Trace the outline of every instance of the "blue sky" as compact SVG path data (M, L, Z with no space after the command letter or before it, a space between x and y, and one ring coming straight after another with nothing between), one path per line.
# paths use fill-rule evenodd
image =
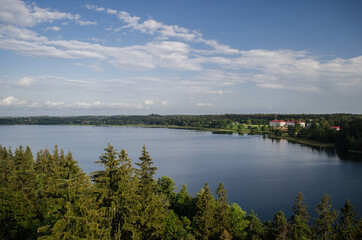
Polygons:
M0 116L58 115L164 114L281 113L362 113L362 1L260 1L212 1L208 0L162 1L41 1L0 0Z

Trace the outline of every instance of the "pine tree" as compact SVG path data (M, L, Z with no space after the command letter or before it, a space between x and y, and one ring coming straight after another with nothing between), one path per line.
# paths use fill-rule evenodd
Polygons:
M139 157L140 162L135 164L140 167L136 170L136 174L138 182L137 194L138 200L138 216L136 225L140 235L138 237L141 239L156 239L162 235L164 224L164 220L166 216L165 200L163 196L157 193L157 184L153 177L157 168L153 166L153 162L149 154L146 150L144 145L140 159Z
M30 148L24 151L22 146L16 149L15 154L12 153L11 148L7 149L0 146L0 225L0 239L22 239L35 238L35 233L34 228L38 224L37 215L37 209L35 204L36 196L35 173L32 168L34 164Z
M24 192L28 198L30 200L34 202L37 194L36 187L36 173L34 169L34 165L35 165L32 154L31 150L28 146L24 152L22 145L20 147L16 149L14 159L15 169L16 173L14 177L14 181L16 188L16 190Z
M358 239L357 236L356 227L357 229L358 220L356 219L357 215L354 211L354 206L349 202L351 201L347 200L345 205L341 208L341 216L339 222L337 226L337 239L352 239L350 240Z
M280 210L277 214L275 214L273 222L273 227L275 231L275 232L274 236L276 240L285 240L287 236L287 222L284 215L283 211Z
M336 210L332 209L332 202L330 198L327 194L324 194L322 198L320 203L317 205L316 209L318 214L318 218L315 220L316 228L316 233L320 238L321 239L325 240L329 239L332 233L333 229L333 225L336 220L338 216L338 212Z
M227 193L222 183L219 183L216 193L218 197L216 201L215 221L216 233L219 237L224 231L225 230L230 231L231 221L229 204L227 198Z
M92 173L91 178L95 184L95 192L96 198L95 200L98 204L98 209L101 215L101 220L100 225L104 230L105 234L104 238L112 238L116 234L115 227L115 223L114 218L116 214L116 209L117 205L116 200L119 189L119 182L120 178L118 169L121 161L117 156L116 149L108 143L108 147L104 149L105 152L99 157L99 161L94 162L99 163L104 166L104 170L100 170Z
M290 232L291 238L298 240L301 239L307 239L310 237L311 233L310 226L309 228L308 222L310 218L310 217L307 210L308 206L304 203L305 198L302 193L299 192L298 195L295 200L296 204L292 207L292 209L294 213L290 220L291 222L290 228Z
M138 212L136 198L136 182L134 178L134 169L130 160L125 150L121 150L119 154L119 160L120 164L118 170L118 189L117 194L114 198L116 208L114 216L112 220L111 236L115 239L135 239L139 235L138 230L135 226L137 220L137 216Z
M244 211L242 209L238 204L234 203L230 206L231 220L231 232L230 232L233 237L233 239L239 239L237 240L245 239L246 237L246 228L248 227L249 223L250 222L246 219L247 215L248 214Z
M15 168L14 159L10 146L8 151L7 147L2 147L0 144L0 187L3 188L9 188L12 184L14 181L16 172Z
M214 226L215 226L214 214L215 206L215 201L212 195L211 195L209 186L207 182L206 182L204 186L197 195L196 208L196 215L194 219L195 229L195 234L198 239L209 239L215 232Z
M174 211L177 215L187 217L188 219L192 219L193 215L192 214L193 203L193 199L191 195L188 193L186 184L183 184L181 190L177 194L175 198L173 206L172 206Z
M254 212L255 211L251 210L246 219L248 220L249 224L247 228L246 229L247 234L246 239L251 240L263 239L264 234L265 232L262 224L257 216Z
M167 176L162 176L157 180L158 190L161 194L163 194L170 204L171 205L173 205L175 200L176 194L174 191L176 188L175 186L176 184L173 179Z
M49 216L52 221L38 229L40 235L39 239L92 239L101 237L98 230L97 223L95 221L95 214L89 209L91 205L90 200L90 188L91 190L90 180L81 170L73 158L71 153L69 152L64 161L59 163L61 168L57 172L58 174L54 175L50 178L50 182L46 192L48 196L48 204L53 204L47 208L50 209Z

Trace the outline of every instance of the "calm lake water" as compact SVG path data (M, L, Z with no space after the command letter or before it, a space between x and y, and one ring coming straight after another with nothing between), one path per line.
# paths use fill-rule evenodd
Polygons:
M252 208L262 220L271 220L277 211L283 210L288 218L291 214L291 208L298 193L301 192L305 195L310 215L315 216L315 207L325 192L332 197L334 208L340 209L348 198L355 207L358 213L362 214L362 162L357 162L342 160L333 152L322 151L284 141L275 141L257 136L224 135L188 130L153 128L117 127L66 126L0 126L0 144L6 147L10 146L14 149L20 145L30 146L34 154L41 149L47 147L52 150L55 144L66 151L70 150L81 166L87 174L102 167L94 163L102 153L108 142L115 146L118 150L125 149L134 163L138 160L144 143L158 169L156 177L167 175L175 180L179 189L183 183L187 184L189 192L194 196L207 181L214 193L219 182L223 182L229 194L229 201L237 203L248 213Z

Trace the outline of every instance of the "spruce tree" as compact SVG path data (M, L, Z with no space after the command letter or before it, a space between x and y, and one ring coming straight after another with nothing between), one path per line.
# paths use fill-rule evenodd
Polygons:
M354 211L354 206L349 202L351 201L347 200L345 205L341 208L341 216L339 222L337 226L337 236L336 238L341 240L344 239L358 239L356 230L358 222L357 218L357 214Z
M153 162L149 154L146 150L144 145L140 158L138 159L141 161L135 164L139 166L139 168L135 170L138 183L137 192L138 208L138 216L136 224L137 229L139 229L139 239L155 239L159 238L162 234L164 225L164 220L166 217L165 199L163 195L157 193L157 184L153 177L157 168L153 166Z
M136 182L134 178L134 169L131 162L125 150L121 150L119 154L119 160L120 164L118 170L118 188L116 196L114 198L116 208L114 216L112 219L111 235L113 239L135 239L139 235L138 230L135 226L136 220L137 222L138 208L137 210Z
M327 194L324 194L322 198L320 203L317 205L316 210L318 214L318 218L315 220L316 228L316 235L321 239L325 240L329 239L332 234L333 230L333 225L336 220L338 216L338 212L336 210L332 209L332 202L330 198Z
M119 186L119 182L120 178L118 169L120 164L120 160L116 151L113 146L108 143L108 147L104 149L105 152L99 157L99 161L94 162L104 165L104 170L100 170L92 173L91 178L95 184L95 200L98 205L98 209L101 215L101 220L100 225L104 230L106 234L105 237L110 238L116 234L115 229L115 223L114 218L116 215L116 209L117 205L116 200L118 194Z
M246 234L247 234L245 229L248 227L249 223L250 222L246 219L247 215L248 214L244 211L242 209L238 204L234 203L230 206L231 220L231 231L230 233L233 237L233 239L241 240L246 238Z
M246 218L247 219L249 223L246 229L247 234L246 239L251 240L263 239L264 237L265 231L263 225L260 221L260 220L254 212L252 209Z
M172 206L175 213L181 217L187 217L188 219L192 219L193 215L192 212L193 214L193 200L192 196L188 193L186 184L183 184L181 189L177 194L175 198L173 206Z
M292 207L292 209L294 213L291 218L290 221L290 232L291 238L298 240L301 239L307 239L311 236L311 232L310 228L308 224L310 217L307 210L308 206L306 205L305 204L305 198L302 193L299 192L298 195L295 200L296 204Z
M195 227L194 228L195 236L199 239L203 239L208 240L215 232L215 224L214 215L215 205L215 201L212 195L211 195L209 186L207 181L204 186L197 195L196 208L196 215L194 219L194 223Z
M231 221L229 204L227 198L227 193L222 183L219 183L219 185L216 191L216 194L218 197L216 201L216 205L215 218L216 222L215 223L216 233L219 237L224 231L225 230L230 231Z
M274 234L275 232L274 236L276 240L285 240L287 236L287 222L284 215L283 211L280 210L277 214L275 214L273 222Z
M98 233L97 224L95 221L95 214L89 209L91 205L90 198L90 180L81 170L73 158L70 151L63 161L59 162L60 168L49 180L49 184L46 190L48 203L49 215L50 222L38 229L39 235L39 239L92 239L102 237Z
M158 177L157 183L158 187L158 191L162 194L163 194L170 204L171 205L173 205L175 200L176 195L177 194L173 191L178 188L175 187L176 184L173 179L167 176L163 176L159 178Z
M36 196L35 173L33 169L34 161L29 147L25 152L22 146L16 149L15 153L13 154L9 146L9 150L0 146L0 218L0 239L24 239L35 238L36 233L35 229L38 223L37 208L35 204Z

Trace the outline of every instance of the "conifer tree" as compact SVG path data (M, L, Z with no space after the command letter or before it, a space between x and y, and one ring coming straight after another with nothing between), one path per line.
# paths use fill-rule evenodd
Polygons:
M308 224L310 217L307 210L308 206L306 205L305 204L305 198L302 193L299 192L298 195L295 200L296 204L292 207L292 209L294 213L291 218L290 221L290 232L291 238L298 240L301 239L309 238L311 234L311 232L310 228Z
M214 215L215 205L215 201L213 197L210 192L209 184L206 182L204 186L197 195L196 206L196 214L194 220L195 228L195 236L199 239L209 239L215 232L215 228L214 230L215 224Z
M160 193L164 195L170 204L171 205L173 205L175 200L176 194L174 191L176 188L175 186L176 184L173 179L167 176L161 176L157 181L158 188Z
M233 239L239 239L237 240L245 239L247 234L245 229L246 229L249 224L249 222L246 218L248 214L244 211L242 209L238 204L234 203L230 206L231 226L231 231L230 233L233 237Z
M248 220L249 224L246 229L247 234L246 239L251 240L263 239L264 233L265 233L263 225L260 221L256 214L255 214L253 210L252 209L246 218Z
M9 150L0 146L0 216L0 239L20 239L35 238L35 233L34 228L38 223L35 203L36 192L35 177L35 173L27 171L32 168L32 156L28 155L31 152L29 147L26 155L22 146L21 146L15 150L14 156L9 146Z
M95 200L98 204L98 208L102 217L101 222L101 226L104 230L107 238L111 238L115 233L113 220L116 214L116 200L119 188L119 174L118 170L120 163L120 159L116 156L118 155L115 148L108 143L108 147L104 149L105 152L99 157L99 161L94 162L99 163L104 166L104 170L100 170L92 173L91 178L95 184L95 192L96 198Z
M113 239L135 239L139 235L138 230L135 226L137 219L138 212L136 198L137 200L136 191L136 182L134 178L134 169L130 160L125 150L121 150L119 154L119 160L120 164L118 170L118 190L116 195L114 198L116 208L114 216L112 219L111 235Z
M90 179L86 177L73 158L71 153L69 152L64 161L59 163L61 168L56 172L59 174L53 175L50 179L49 186L46 191L48 195L48 204L53 204L53 206L49 206L50 211L49 214L52 221L38 229L39 235L40 235L39 239L92 239L101 237L95 218L95 214L89 209L91 205L89 195L90 197Z
M222 183L219 183L219 185L216 191L216 193L218 197L216 201L215 221L216 227L216 233L219 237L222 233L223 235L224 230L230 231L231 220L230 215L230 211L229 204L227 198L227 193Z
M7 188L11 186L14 180L16 172L13 157L10 146L9 151L6 147L2 147L0 144L0 187L3 188Z
M163 232L164 220L166 216L165 200L163 196L157 193L157 184L153 177L157 168L153 166L153 162L149 154L146 150L144 145L141 156L139 159L141 161L135 164L139 166L139 168L135 170L138 182L137 194L138 200L138 216L136 225L140 235L138 237L141 239L156 239L161 236L162 232Z
M315 220L316 228L316 233L319 238L325 240L329 239L332 233L333 229L333 225L336 220L338 216L338 212L336 210L332 209L332 202L330 198L327 194L324 194L322 198L320 203L317 205L316 209L318 214L318 218Z
M347 200L345 205L341 208L341 216L339 222L337 226L337 239L357 239L356 236L356 229L358 221L357 218L356 220L357 215L354 211L354 206L349 202L351 201Z
M173 208L174 212L178 215L183 217L187 217L188 219L192 219L193 215L192 216L193 200L192 196L188 193L186 184L183 184L181 189L177 194L174 201Z
M275 232L274 236L276 240L285 240L287 236L287 222L284 215L283 211L280 210L274 217L273 224L274 232Z
M18 191L23 191L30 200L34 202L37 194L36 191L36 173L34 169L34 165L35 165L32 154L31 150L28 146L24 152L22 145L20 147L16 149L14 157L14 161L15 169L16 173L14 177L14 182L16 187Z

